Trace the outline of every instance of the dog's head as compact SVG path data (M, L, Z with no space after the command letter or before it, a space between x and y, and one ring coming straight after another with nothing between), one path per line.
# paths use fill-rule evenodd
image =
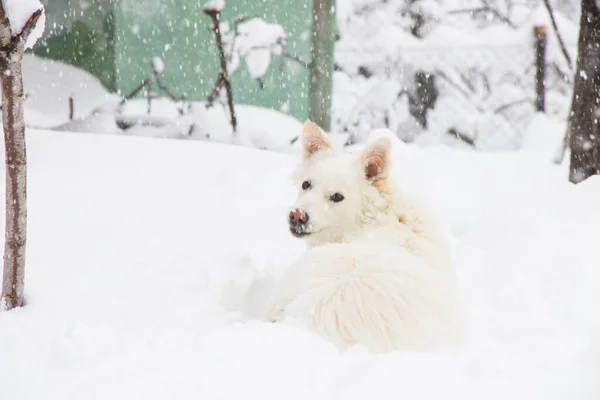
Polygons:
M288 214L289 228L293 236L306 238L310 243L341 242L360 231L365 225L374 220L390 205L390 189L387 180L390 168L390 151L391 143L389 138L382 138L367 145L359 155L347 154L335 148L323 130L311 121L307 121L302 132L301 140L303 151L303 158L300 166L293 176L299 192L297 199Z

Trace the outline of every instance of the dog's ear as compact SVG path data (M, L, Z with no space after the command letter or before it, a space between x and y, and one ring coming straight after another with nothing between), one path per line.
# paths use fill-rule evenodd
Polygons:
M364 148L359 157L364 169L366 178L373 182L378 182L387 179L389 173L391 162L391 140L387 137L383 137L369 144Z
M310 120L307 120L304 125L301 140L303 151L303 158L306 160L311 158L316 153L322 150L331 149L334 147L332 143L323 130L316 124Z

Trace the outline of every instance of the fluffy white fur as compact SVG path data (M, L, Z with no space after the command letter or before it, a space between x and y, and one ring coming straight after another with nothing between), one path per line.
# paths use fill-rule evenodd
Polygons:
M462 313L448 244L444 235L435 223L415 201L400 195L389 178L391 141L385 138L370 143L358 157L335 149L323 131L309 120L302 133L303 161L293 176L300 190L294 209L299 208L309 215L305 238L309 245L308 251L290 267L277 286L265 319L276 323L289 316L297 319L342 348L359 343L376 352L396 350L427 350L455 342L461 338ZM341 193L345 200L335 203L330 200L334 193ZM301 189L303 181L310 181L311 187L307 190Z

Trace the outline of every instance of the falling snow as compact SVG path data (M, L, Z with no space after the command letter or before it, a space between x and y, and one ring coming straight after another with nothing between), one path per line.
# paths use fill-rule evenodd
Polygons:
M393 144L391 175L403 193L417 194L433 209L451 238L454 261L468 312L467 342L450 352L371 354L358 344L344 352L290 320L274 325L260 319L276 278L306 250L304 244L290 235L285 221L297 189L288 181L302 155L300 133L307 113L311 32L310 2L273 1L48 0L46 6L65 3L70 8L59 13L42 16L28 46L45 34L39 46L24 56L23 67L28 154L28 192L27 307L9 313L0 308L0 396L14 399L73 398L216 399L305 400L436 399L597 400L600 396L600 323L596 315L600 304L597 229L600 224L600 178L594 176L577 185L568 184L568 162L556 166L551 160L564 138L573 95L574 69L568 69L542 1L342 0L332 2L337 24L334 51L332 128L328 138L347 152L357 154L367 142L389 135ZM218 11L238 126L234 143L223 87L210 105L205 102L219 76L217 49L206 10ZM546 65L546 112L536 112L533 26L548 26ZM552 0L558 27L573 60L577 60L578 1ZM40 6L39 0L3 0L14 35ZM128 102L122 99L148 77L160 78L164 88L144 87ZM586 136L581 149L592 151L596 140ZM76 49L69 60L54 60L56 55ZM426 128L419 120L426 109ZM576 170L576 181L586 177Z
M153 71L159 74L161 74L164 70L165 68L164 61L159 57L156 56L152 58L152 67Z

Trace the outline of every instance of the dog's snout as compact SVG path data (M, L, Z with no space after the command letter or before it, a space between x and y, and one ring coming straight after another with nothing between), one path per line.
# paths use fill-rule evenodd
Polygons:
M296 224L300 224L301 223L305 224L307 223L309 218L307 213L300 209L296 208L290 212L289 217L290 223Z

